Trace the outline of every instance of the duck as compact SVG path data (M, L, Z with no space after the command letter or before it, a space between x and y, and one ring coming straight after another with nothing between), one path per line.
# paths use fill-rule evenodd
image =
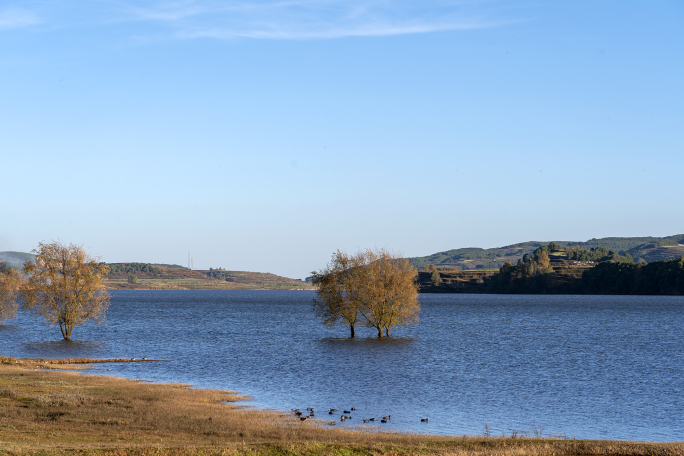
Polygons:
M332 409L330 412L329 410L329 415L332 415L333 413Z
M298 411L294 413L296 414L294 415L301 416L302 414L302 412Z
M342 413L349 414L352 412L350 411L345 410L346 411L342 411L344 412Z
M385 420L389 420L391 417L391 415L387 415L389 416L384 416L383 419Z
M368 421L375 421L375 418L373 417L368 419L370 420Z
M425 418L421 419L421 422L428 422L429 419L428 418Z
M362 419L363 423L367 423L371 420L368 419Z
M300 421L304 421L309 417L300 417Z
M386 419L382 419L381 422L382 423L387 423L387 420Z
M351 411L355 411L356 410L353 406L351 409Z
M332 408L328 410L332 411L330 412L334 412L338 411L338 409Z

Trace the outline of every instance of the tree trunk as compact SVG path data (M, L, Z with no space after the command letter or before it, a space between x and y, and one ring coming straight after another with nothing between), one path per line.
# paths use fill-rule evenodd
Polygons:
M381 338L383 337L383 330L382 328L378 328L378 337Z
M351 333L350 337L353 338L355 337L355 329L353 324L350 324L350 327Z
M70 325L64 322L60 322L60 329L65 340L70 340L70 336L73 329L73 325Z
M386 336L389 337L390 335L390 328L388 327L389 328L385 328L386 332Z

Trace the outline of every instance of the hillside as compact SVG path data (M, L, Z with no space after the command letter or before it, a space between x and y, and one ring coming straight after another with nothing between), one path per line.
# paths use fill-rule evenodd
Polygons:
M9 267L16 269L21 269L25 261L33 261L37 257L33 254L20 252L9 251L0 252L0 263L4 263Z
M530 254L537 248L550 242L530 241L497 248L486 249L478 248L467 248L455 249L436 253L428 256L409 258L410 263L420 270L430 263L438 266L454 266L463 270L470 269L499 269L505 261L509 261L514 264L526 254ZM612 237L597 239L592 239L583 242L577 241L552 241L561 247L576 246L587 249L602 247L615 251L623 255L628 253L637 261L641 259L646 262L659 261L681 257L684 253L684 234L665 237Z
M279 276L275 274L243 271L226 271L222 269L198 270L192 270L176 265L140 263L110 263L110 273L106 279L106 285L109 290L117 290L125 289L134 290L152 289L167 290L171 289L178 290L186 289L191 290L201 289L222 290L238 289L265 290L290 290L313 289L310 284L298 280ZM16 269L21 269L25 261L31 261L35 260L35 255L21 252L0 252L0 263Z
M293 290L312 289L311 285L299 280L282 277L274 274L242 271L228 271L220 269L200 270L191 270L186 268L170 265L156 265L144 263L114 263L109 265L111 270L106 282L108 289L113 290L129 289L188 290L206 289L215 290L243 290L247 289L258 290Z

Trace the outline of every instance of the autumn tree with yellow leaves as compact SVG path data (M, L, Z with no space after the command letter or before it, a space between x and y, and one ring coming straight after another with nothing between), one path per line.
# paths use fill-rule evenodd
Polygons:
M405 326L418 322L420 307L417 298L417 270L405 259L384 249L374 250L369 249L352 255L339 251L334 254L331 261L324 270L313 273L313 282L318 288L313 305L315 314L329 327L341 321L350 326L351 337L355 337L355 326L359 324L376 329L379 337L389 336L392 329L399 326Z
M542 250L538 255L538 257L537 262L540 268L544 269L549 267L550 263L550 258L547 252Z
M90 320L99 324L104 321L109 304L109 295L105 288L103 276L108 273L109 267L100 263L99 258L90 257L81 246L72 244L66 245L59 242L42 243L32 252L37 254L35 261L25 263L23 271L26 279L20 290L21 296L24 302L23 308L30 310L41 316L52 326L58 324L65 340L70 340L74 327Z
M357 295L359 275L359 267L362 266L361 257L357 255L351 256L344 252L336 251L327 267L323 270L312 274L313 284L318 287L316 297L313 302L314 313L326 326L331 327L340 322L348 326L350 330L350 337L355 337L355 328L360 321L359 306L360 302Z
M8 268L0 274L0 325L6 320L14 318L18 308L17 297L19 284L21 280L21 276L17 270Z

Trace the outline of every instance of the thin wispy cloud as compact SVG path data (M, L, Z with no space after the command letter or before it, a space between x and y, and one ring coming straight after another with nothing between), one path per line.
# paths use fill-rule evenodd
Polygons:
M142 42L149 40L209 38L227 40L243 38L260 39L299 40L386 36L487 28L511 23L507 10L510 5L502 0L236 0L167 0L145 1L123 0L65 0L59 4L37 0L26 0L0 9L0 30L23 28L39 24L42 31L85 27L101 30L105 27L114 27Z
M343 28L329 28L321 30L280 29L276 26L259 30L248 30L238 31L230 29L204 29L180 31L175 35L181 38L208 38L229 39L239 37L262 39L327 39L348 37L375 36L384 36L425 33L461 29L483 28L481 24L472 24L464 23L458 25L448 24L443 25L435 24L398 25L388 24L371 24L363 26Z
M185 39L202 38L232 39L238 38L273 39L326 39L365 36L386 36L493 27L504 23L488 11L492 1L466 1L424 0L419 2L404 0L273 0L250 1L240 0L218 2L211 0L187 0L185 1L159 2L146 7L126 6L123 10L131 20L155 23L168 29L176 37Z
M0 9L0 30L14 29L26 27L40 23L41 21L37 15L30 11L17 8L7 8L3 9Z

